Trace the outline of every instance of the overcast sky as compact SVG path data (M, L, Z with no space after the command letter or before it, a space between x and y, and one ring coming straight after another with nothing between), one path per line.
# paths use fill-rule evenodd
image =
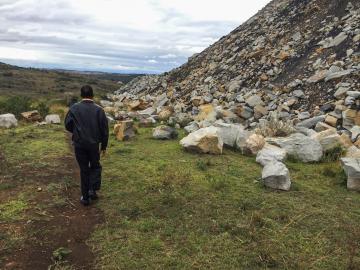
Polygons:
M0 62L25 66L108 71L118 72L155 73L166 71L185 63L188 57L201 51L244 22L270 1L266 0L224 0L218 1L200 0L22 0L0 0Z

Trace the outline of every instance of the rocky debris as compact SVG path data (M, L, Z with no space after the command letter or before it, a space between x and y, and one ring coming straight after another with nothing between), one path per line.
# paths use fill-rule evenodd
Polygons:
M21 113L21 115L26 121L33 122L41 121L42 118L41 117L38 111L36 110L32 111L30 111Z
M134 123L132 120L128 120L126 121L122 121L115 124L114 129L114 133L116 137L117 140L121 141L125 141L135 137L135 132Z
M309 162L316 162L320 161L323 155L323 149L320 143L316 140L300 133L295 133L288 137L282 138L267 138L267 142L280 147L286 151L288 155L306 163Z
M264 147L266 142L264 137L262 135L254 134L253 134L249 136L250 137L246 140L245 147L245 152L253 155L257 155L258 152Z
M358 111L360 103L359 96L359 69L358 42L360 37L358 26L360 22L360 3L356 2L339 6L338 0L330 0L325 4L319 0L309 1L273 0L249 22L239 27L199 54L195 55L184 65L165 74L140 77L121 87L114 95L114 100L127 104L130 100L143 99L157 109L169 104L174 108L176 113L190 113L193 119L199 121L207 120L211 122L220 118L229 123L241 123L248 128L253 128L259 122L267 118L270 113L279 112L282 119L293 120L304 127L313 128L319 122L324 122L325 116L341 130L343 123L342 118L333 115L327 116L337 104ZM206 109L219 107L236 115L227 118L218 114L218 109L206 112L200 107L209 105ZM294 19L300 26L294 28Z
M262 150L259 151L256 158L256 162L260 163L262 166L266 166L268 163L275 162L275 161L282 162L285 160L286 156L286 151L283 149L279 147L272 145L266 143L262 149Z
M211 127L203 128L191 133L186 137L181 140L180 143L185 149L192 152L212 154L219 155L217 154L222 154L223 146L223 142L221 138L218 134L218 129L212 126Z
M170 127L168 126L162 125L153 129L153 137L154 139L163 140L168 140L177 138L178 134L178 133L175 128Z
M282 163L277 161L274 161L267 163L263 169L262 174L262 179L264 183L265 186L274 189L286 191L290 190L291 184L290 176L289 171L286 166Z
M347 187L349 190L360 191L360 159L358 158L342 158L341 160L342 166L347 176Z
M0 116L0 127L2 128L6 128L17 127L18 123L17 119L16 119L15 115L11 114L3 114L1 115Z
M59 115L57 114L49 114L51 115L47 115L45 118L45 122L48 124L61 124L61 120Z

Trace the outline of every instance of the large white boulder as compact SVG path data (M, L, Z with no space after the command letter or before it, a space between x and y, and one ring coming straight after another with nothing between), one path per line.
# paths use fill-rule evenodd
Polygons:
M234 148L236 147L236 142L240 132L244 130L244 127L241 125L230 124L224 123L218 123L218 122L213 125L218 129L218 134L221 138L223 141L224 145Z
M298 159L303 162L315 162L320 161L323 155L323 149L320 143L316 140L312 138L306 136L300 133L294 133L288 137L280 138L267 138L267 142L274 145L278 146L284 149L288 153L286 154Z
M286 151L283 149L279 147L273 145L267 144L265 144L264 148L258 153L256 158L256 162L260 163L262 166L266 166L269 163L277 161L281 162L285 160L286 156Z
M264 183L265 186L274 189L282 190L286 191L290 190L291 184L290 176L289 171L286 166L282 163L277 161L272 161L274 162L267 163L262 172L262 179Z
M219 136L217 127L212 126L211 127L203 128L191 133L186 137L181 140L180 143L186 150L200 153L217 154L222 154L223 146L223 142L221 137Z
M18 122L15 116L16 115L10 114L4 114L0 115L0 127L8 128L15 127L16 127Z
M360 158L342 158L341 160L342 166L348 178L347 181L347 187L349 190L360 191Z
M56 114L50 114L52 115L47 115L45 118L45 122L48 124L60 124L61 122L60 116Z

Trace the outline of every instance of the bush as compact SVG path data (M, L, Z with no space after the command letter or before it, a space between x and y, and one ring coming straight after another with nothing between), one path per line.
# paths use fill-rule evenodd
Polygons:
M13 96L15 97L10 97L6 99L0 103L0 113L11 113L15 115L16 117L20 117L20 113L28 111L31 110L31 101L28 97L18 96Z
M346 153L346 152L342 146L338 146L325 152L322 159L322 162L332 162L339 161L341 157L345 155Z
M39 102L33 107L36 111L37 109L39 113L44 119L49 113L50 109L46 102L42 101Z
M271 112L267 120L264 120L259 123L258 127L255 131L256 133L265 137L284 137L289 135L295 132L295 129L291 120L281 120L278 112Z

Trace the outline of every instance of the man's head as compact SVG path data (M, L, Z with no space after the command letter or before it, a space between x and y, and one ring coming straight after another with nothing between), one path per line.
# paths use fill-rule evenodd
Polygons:
M81 90L81 97L84 98L92 99L94 96L93 90L91 86L90 85L86 85L82 87Z

